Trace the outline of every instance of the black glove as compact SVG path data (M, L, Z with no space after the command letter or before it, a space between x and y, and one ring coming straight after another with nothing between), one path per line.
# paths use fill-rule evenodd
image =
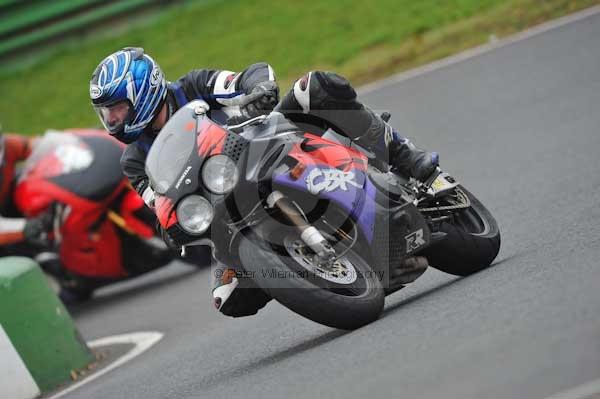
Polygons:
M54 205L50 209L39 216L27 220L23 232L23 236L28 243L45 247L50 244L49 236L49 232L52 231L55 212L54 211Z
M279 100L279 89L277 83L273 81L266 81L255 86L249 94L251 95L262 94L262 95L252 102L244 106L243 110L251 118L271 112Z
M165 229L162 228L157 219L156 226L156 228L158 232L159 232L162 239L170 250L175 251L179 251L181 248L173 239L168 233Z

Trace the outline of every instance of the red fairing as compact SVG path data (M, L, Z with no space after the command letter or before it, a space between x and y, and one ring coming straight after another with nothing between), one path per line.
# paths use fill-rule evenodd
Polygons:
M63 266L67 269L82 276L111 278L126 276L127 272L123 269L121 244L114 225L109 220L105 220L97 227L97 223L106 211L106 204L93 202L76 196L69 192L47 181L37 179L33 181L27 180L18 185L15 195L17 204L29 217L34 216L47 209L50 204L57 202L68 205L70 210L60 229L62 239L59 252ZM121 185L114 193L118 194L125 187Z
M145 223L135 216L135 212L145 209L145 204L143 200L136 192L131 189L129 189L122 200L120 206L120 215L124 218L126 225L142 237L149 239L154 236L154 226L149 226Z
M125 190L129 190L125 177L116 185L111 193L100 201L95 201L81 197L54 182L54 178L64 173L62 162L54 152L50 152L38 162L18 184L13 195L16 206L27 217L34 217L47 210L49 206L56 202L65 206L65 210L60 228L60 243L59 252L62 264L67 270L82 276L102 278L116 278L128 275L123 266L121 242L115 225L104 216L110 204ZM113 140L107 134L92 130L87 132L73 132L77 135L98 135L107 140Z
M340 144L309 133L304 134L305 140L300 144L296 144L289 153L290 156L305 164L317 164L329 166L346 172L355 169L364 171L367 169L368 161L366 156L359 151Z
M224 146L225 140L227 136L227 131L220 126L207 119L205 119L202 123L199 129L199 134L197 140L198 152L200 156L205 158L214 155L221 154Z
M17 187L15 194L15 200L20 209L29 217L35 216L46 209L55 201L69 206L70 210L60 229L62 239L59 252L63 266L67 269L81 276L114 278L128 275L123 267L121 243L113 223L105 219L98 227L97 223L106 211L107 204L94 202L78 197L46 180L37 179L22 181ZM112 201L125 187L123 183L107 201ZM97 226L93 230L91 226Z
M103 204L91 201L77 196L69 191L58 186L49 181L38 177L43 172L41 171L36 178L28 178L20 182L16 187L13 195L15 203L20 211L27 217L35 217L48 208L52 203L57 202L69 205L71 208L80 210L91 215L102 212L105 207Z
M177 218L172 201L167 198L162 196L158 196L155 201L155 211L160 224L165 230L177 223Z
M20 182L17 186L15 194L17 204L23 213L28 216L34 216L45 209L49 203L56 201L66 201L64 202L79 204L80 197L72 195L70 191L65 190L51 182L51 179L64 173L64 165L62 160L53 152L43 157L27 174L26 179ZM88 206L89 200L84 202L81 206Z
M62 230L63 240L60 249L60 255L64 268L83 276L93 277L114 278L123 277L128 274L123 267L121 242L116 230L118 228L106 218L93 232L82 228L82 223L65 223Z

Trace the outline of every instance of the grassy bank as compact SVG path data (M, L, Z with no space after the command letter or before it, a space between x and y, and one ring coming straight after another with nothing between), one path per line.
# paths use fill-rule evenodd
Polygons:
M238 70L253 62L266 61L273 65L285 91L291 81L305 71L318 68L341 72L358 84L437 59L487 41L492 37L502 37L538 23L599 3L600 0L419 0L386 0L375 3L353 0L307 2L259 0L251 3L239 1L212 1L186 5L166 12L150 24L112 36L108 33L102 37L90 38L58 47L56 52L34 65L20 70L0 73L0 120L6 129L28 133L38 133L49 127L56 128L97 125L96 118L89 105L88 82L91 73L102 57L121 47L129 45L143 46L161 65L168 77L173 80L194 67L208 67Z

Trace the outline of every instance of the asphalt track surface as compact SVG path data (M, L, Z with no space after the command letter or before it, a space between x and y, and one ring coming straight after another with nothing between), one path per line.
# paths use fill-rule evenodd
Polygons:
M504 242L494 267L463 280L431 269L413 285L387 298L385 313L380 320L355 332L337 331L305 320L273 302L253 318L230 319L217 314L212 308L208 282L210 271L175 265L134 282L101 291L93 302L73 311L82 334L88 339L135 331L162 331L166 336L154 347L129 363L70 394L66 398L316 398L543 398L600 377L600 161L600 15L596 15L477 56L370 92L362 98L376 109L390 109L395 125L422 146L440 152L443 167L455 175L488 206L500 224Z

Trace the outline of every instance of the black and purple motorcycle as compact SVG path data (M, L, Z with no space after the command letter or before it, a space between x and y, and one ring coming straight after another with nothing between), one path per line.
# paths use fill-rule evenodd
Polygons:
M278 112L254 118L234 126L221 126L207 116L208 104L196 100L178 111L161 131L148 155L146 169L156 196L156 210L161 226L178 246L211 245L216 259L227 265L238 267L241 275L252 279L257 286L292 311L319 323L340 329L354 329L376 320L383 310L385 296L416 280L429 265L448 273L465 276L489 267L499 251L500 235L496 221L484 206L449 174L439 171L426 183L401 177L370 161L368 151L301 130ZM429 263L414 261L426 257Z

